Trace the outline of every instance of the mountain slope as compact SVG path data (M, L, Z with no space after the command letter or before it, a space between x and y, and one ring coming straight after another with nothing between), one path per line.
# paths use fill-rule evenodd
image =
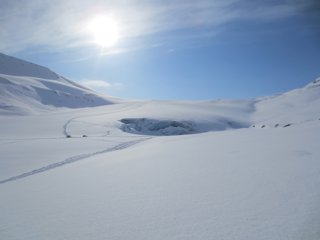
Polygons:
M316 120L320 118L320 77L310 83L304 87L297 89L295 89L277 96L260 98L256 100L255 107L255 111L252 117L252 122L259 125L264 125L267 127L273 127L277 125L296 124L308 121Z
M49 69L45 67L25 61L17 58L0 53L0 72L1 74L17 76L24 76L28 77L41 78L51 80L55 80L59 79L59 75L53 72Z
M115 100L102 96L91 90L73 82L53 72L47 68L12 57L0 53L0 114L7 114L11 115L20 114L28 114L52 110L56 110L56 108L78 108L98 106L110 104Z

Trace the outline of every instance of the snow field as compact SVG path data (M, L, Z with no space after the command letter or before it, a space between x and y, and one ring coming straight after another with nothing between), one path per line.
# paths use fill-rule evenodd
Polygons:
M226 240L271 240L320 240L320 134L320 83L318 79L302 88L274 96L248 100L184 101L130 101L101 96L88 89L64 78L44 67L0 54L0 239L11 240L74 240L100 239L121 240L131 239L148 240L195 240L221 239Z

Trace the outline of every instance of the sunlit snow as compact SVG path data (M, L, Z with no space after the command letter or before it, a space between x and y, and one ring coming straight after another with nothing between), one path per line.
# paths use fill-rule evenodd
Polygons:
M129 101L102 96L54 73L46 68L0 54L0 238L8 240L43 239L146 239L184 239L225 239L286 240L299 239L314 240L320 238L320 147L320 86L319 79L304 87L280 95L248 100L178 101Z

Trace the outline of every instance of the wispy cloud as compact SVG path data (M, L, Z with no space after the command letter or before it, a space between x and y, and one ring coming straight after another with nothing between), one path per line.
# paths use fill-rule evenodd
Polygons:
M119 88L123 86L123 84L118 82L112 83L102 80L82 80L84 81L79 81L79 83L89 88L96 90L103 90L107 88Z
M5 0L1 2L0 15L0 51L15 52L34 47L40 47L49 48L53 51L68 48L78 48L90 44L90 37L85 33L84 28L86 21L96 14L112 14L119 23L122 42L144 38L161 34L175 36L175 31L185 29L204 29L213 28L217 29L227 23L234 21L248 20L261 21L272 21L276 19L289 17L298 14L300 10L311 4L315 1L298 0L268 1L224 0L186 0L182 1L178 0L150 1L128 0L124 1L104 0L23 0L17 1ZM120 52L116 50L105 51L107 55L130 51L119 46Z

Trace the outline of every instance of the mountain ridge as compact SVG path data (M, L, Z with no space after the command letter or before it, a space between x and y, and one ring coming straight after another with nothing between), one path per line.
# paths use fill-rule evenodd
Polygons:
M48 68L0 53L0 115L23 115L34 114L66 108L66 109L92 107L100 106L120 102L122 100L104 96L97 93L54 72ZM286 124L288 123L306 121L317 118L320 111L320 93L318 89L320 86L320 78L318 78L303 87L272 96L261 97L244 101L248 103L242 105L239 101L223 100L220 102L215 100L213 105L200 104L200 101L194 101L200 107L217 113L223 119L226 115L233 118L237 118L236 116L239 111L244 115L247 120L256 124L273 126L280 123ZM175 106L179 105L179 101L154 101L153 106L158 109L162 108L166 109L168 117L172 116L176 116L170 106ZM189 112L189 116L197 115L196 111L193 106L192 100L190 103L184 102L185 111ZM241 108L247 104L254 106L254 110L251 109L249 113L242 112ZM161 117L157 112L156 117ZM147 116L138 116L142 118Z
M31 114L53 110L57 108L78 108L99 106L114 103L116 98L109 98L97 93L92 90L59 75L48 68L0 53L0 114L7 115L18 115Z

